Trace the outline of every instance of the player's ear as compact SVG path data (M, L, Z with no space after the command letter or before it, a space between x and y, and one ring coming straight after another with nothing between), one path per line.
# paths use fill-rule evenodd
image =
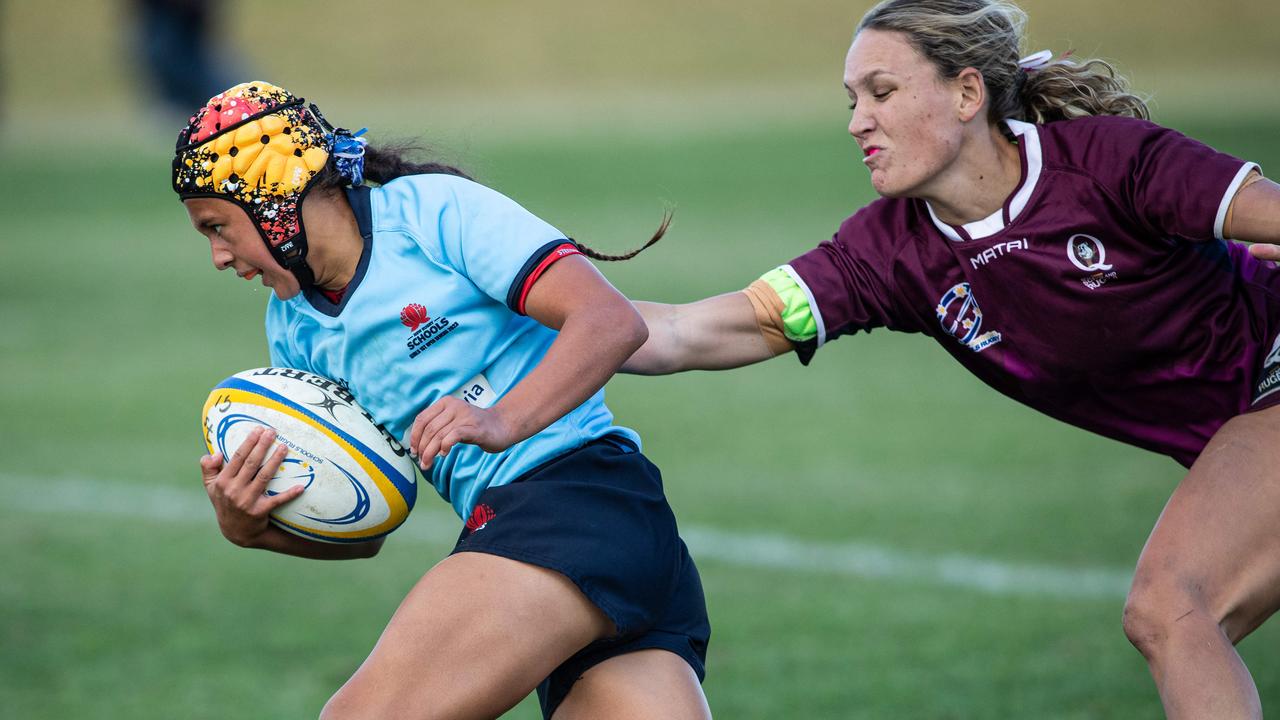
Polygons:
M978 115L983 108L985 100L985 85L981 72L972 67L966 67L952 81L953 89L956 94L956 107L958 118L963 122L968 122Z

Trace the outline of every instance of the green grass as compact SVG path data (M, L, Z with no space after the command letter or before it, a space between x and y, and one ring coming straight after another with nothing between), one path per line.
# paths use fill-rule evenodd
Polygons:
M641 430L683 524L735 532L768 532L821 542L861 542L927 555L952 553L1070 568L1128 569L1181 470L1172 462L1050 421L985 389L925 338L876 332L831 344L806 370L789 357L732 373L614 380L609 402L622 421ZM360 662L406 589L448 549L446 528L431 542L392 542L374 562L325 565L237 550L221 540L211 519L132 518L18 505L0 506L0 708L19 718L309 717ZM260 319L266 294L209 270L207 250L167 188L167 154L159 146L116 155L11 147L0 180L0 203L7 226L0 262L12 271L0 287L1 477L6 496L33 492L16 484L78 476L197 494L198 410L209 387L230 372L266 362ZM927 582L748 568L708 559L701 563L715 629L706 692L720 717L1153 718L1161 713L1144 665L1119 631L1121 600L991 595ZM671 236L636 260L605 269L632 297L675 301L731 290L830 235L840 220L870 196L838 122L668 133L547 135L445 151L585 243L621 250L646 236L669 203L677 213ZM1224 149L1275 166L1280 156L1269 122L1184 126ZM1273 622L1242 646L1269 707L1280 706L1280 631ZM424 516L440 524L443 502L425 497ZM536 717L528 702L513 717Z
M408 587L448 550L456 523L436 497L423 497L409 528L428 526L426 541L397 536L370 562L323 564L238 550L221 539L197 484L198 412L210 386L234 371L267 363L261 325L266 293L210 271L208 252L167 187L170 146L181 119L159 115L131 65L126 17L118 3L0 3L0 152L0 268L0 568L0 715L26 720L311 717L362 660ZM279 82L321 102L331 120L385 135L425 135L440 151L586 244L619 251L646 239L667 207L676 213L670 236L636 260L604 269L633 298L681 301L735 289L831 235L842 218L872 197L845 128L840 62L861 7L833 0L608 3L426 3L392 0L348 23L350 4L285 0L273 4L228 2L220 45L248 75ZM615 379L608 400L621 421L641 431L683 525L735 533L770 533L822 543L863 543L925 556L954 554L1063 568L1129 569L1181 470L1171 461L1063 426L989 391L925 338L877 332L833 343L806 369L789 357L731 373ZM749 568L706 557L700 562L714 628L706 693L722 718L1157 718L1162 714L1144 664L1120 632L1121 599L988 594L915 579L868 579L833 573ZM1154 94L1157 118L1273 171L1280 163L1273 35L1280 3L1183 1L1029 0L1031 45L1117 59L1139 89ZM198 510L143 518L59 507L58 491L37 509L30 499L72 477L121 491L185 493ZM1269 711L1280 707L1280 625L1273 621L1241 645ZM527 701L511 717L538 717Z

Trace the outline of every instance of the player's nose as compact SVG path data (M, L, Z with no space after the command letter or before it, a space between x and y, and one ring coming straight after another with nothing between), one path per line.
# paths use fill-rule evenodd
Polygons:
M871 102L857 102L852 109L848 129L850 135L857 139L863 138L875 129L876 123Z
M211 244L211 260L216 269L220 271L224 270L231 266L234 260L233 254L227 249Z
M864 137L874 129L875 125L869 111L862 110L861 108L855 108L851 117L848 128L848 132L855 138L859 138Z

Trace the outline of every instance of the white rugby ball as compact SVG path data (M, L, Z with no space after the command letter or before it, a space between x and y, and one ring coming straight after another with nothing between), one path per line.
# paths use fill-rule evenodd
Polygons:
M306 486L304 493L273 511L270 521L288 532L314 540L338 543L362 542L386 535L404 522L417 499L416 467L403 446L372 419L350 392L329 378L289 368L264 367L240 372L219 383L211 392L203 410L204 438L209 451L230 458L254 428L265 426L277 431L277 442L288 447L290 452L265 490L270 496L299 484Z

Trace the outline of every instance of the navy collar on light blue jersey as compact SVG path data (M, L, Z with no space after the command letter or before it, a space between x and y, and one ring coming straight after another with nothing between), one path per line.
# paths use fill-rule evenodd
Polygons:
M355 187L345 188L345 194L353 212L363 241L363 247L357 267L350 282L346 288L340 303L334 304L318 288L311 286L305 290L305 297L315 310L333 318L339 315L358 287L366 273L371 256L372 232L371 190L369 186L361 185Z

